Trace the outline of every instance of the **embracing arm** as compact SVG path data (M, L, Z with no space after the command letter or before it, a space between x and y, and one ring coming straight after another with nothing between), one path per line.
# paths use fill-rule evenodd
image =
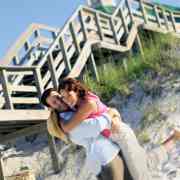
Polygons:
M89 115L93 112L97 110L97 107L95 102L93 101L87 101L85 102L80 106L78 110L71 119L70 121L65 124L63 123L61 123L61 126L66 133L68 133L80 124L83 120L87 119Z

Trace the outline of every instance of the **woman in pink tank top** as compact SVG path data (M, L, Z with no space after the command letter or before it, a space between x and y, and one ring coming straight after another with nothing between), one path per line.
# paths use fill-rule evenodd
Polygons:
M81 83L77 80L72 78L67 78L62 81L59 86L59 91L61 95L61 97L64 103L68 105L72 110L76 111L75 115L72 118L68 123L64 124L62 122L61 126L66 133L70 132L70 131L76 127L84 120L90 118L97 118L95 117L100 116L104 113L107 113L108 109L108 107L102 102L98 96L93 93ZM104 129L101 134L106 137L109 137L110 133L110 129Z

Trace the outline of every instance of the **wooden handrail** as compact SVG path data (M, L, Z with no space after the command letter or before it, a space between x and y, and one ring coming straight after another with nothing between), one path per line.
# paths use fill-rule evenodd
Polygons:
M50 27L46 25L42 24L40 24L32 23L25 32L21 34L21 35L8 51L4 57L0 62L1 65L5 65L10 64L12 59L17 56L17 55L19 51L24 45L27 41L32 35L32 34L41 29L54 32L56 33L60 30L59 29Z

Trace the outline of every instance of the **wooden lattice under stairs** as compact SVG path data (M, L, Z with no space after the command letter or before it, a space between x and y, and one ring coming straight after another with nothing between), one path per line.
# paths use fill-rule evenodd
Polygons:
M0 63L0 144L4 144L24 135L30 135L36 133L46 133L46 122L49 112L40 104L39 99L44 89L51 87L57 88L59 80L66 76L76 77L80 76L87 62L90 66L95 78L98 80L98 74L96 68L96 63L92 51L94 47L106 49L123 53L130 51L134 43L138 44L141 51L140 40L138 34L139 27L152 31L166 33L171 33L179 38L180 34L180 12L174 12L163 9L151 3L140 0L134 0L131 5L127 0L122 0L112 15L107 14L85 6L80 6L67 21L63 28L58 29L38 24L32 24L22 35L7 53L3 60ZM53 138L48 136L50 150L53 160L57 158L55 143ZM53 164L55 171L58 171L60 166L56 159ZM149 11L154 12L149 14Z

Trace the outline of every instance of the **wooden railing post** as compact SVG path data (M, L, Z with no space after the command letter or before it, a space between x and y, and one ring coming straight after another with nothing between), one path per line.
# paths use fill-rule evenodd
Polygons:
M34 75L37 88L39 97L40 98L44 90L42 83L41 72L40 73L40 68L35 68L34 71Z
M60 171L60 165L58 156L55 142L55 138L51 136L47 133L49 148L52 161L54 172L56 173ZM35 68L34 71L35 75L35 79L37 83L38 90L40 95L42 95L43 91L43 87L41 81L42 83L41 77L40 68Z
M8 82L8 78L6 72L6 70L5 69L1 69L0 71L1 77L0 75L1 79L3 90L5 101L5 108L7 109L11 109L15 108L13 106L12 97L11 99L11 94L8 84L9 84Z
M54 66L53 57L51 52L48 57L48 64L52 79L53 83L53 85L57 90L58 88L58 80L56 70Z
M173 12L170 12L170 15L173 27L175 32L177 32L176 22L174 16Z
M154 9L155 14L157 22L159 27L161 27L161 23L158 10L157 5L154 5L153 9Z
M132 23L134 23L134 18L131 7L129 0L126 0L127 7L129 12Z
M123 25L126 35L128 35L129 31L128 27L126 23L126 18L125 20L124 14L122 9L121 7L119 11L122 21Z
M0 151L0 180L5 180L4 171L4 167L2 154Z
M68 72L72 71L71 70L71 64L68 58L66 48L65 50L65 45L63 37L61 37L59 41L63 56L64 61L66 65Z
M99 77L96 65L93 53L91 51L90 57L90 61L91 69L93 73L94 78L98 81L99 81Z
M95 21L98 29L99 37L100 35L100 40L102 40L102 42L104 38L103 33L101 27L99 13L97 12L95 12Z
M84 39L85 43L88 39L88 34L87 30L85 26L84 18L83 17L82 10L80 10L79 13L79 18L82 30L84 37Z
M135 42L142 57L144 58L144 53L141 41L139 34L137 32L137 35L135 41Z
M72 22L71 21L69 26L72 37L74 44L78 54L80 54L81 49L80 48L79 42L78 41L77 36L75 32L74 27Z
M120 44L119 39L118 41L118 36L115 28L115 24L113 18L110 18L110 25L113 33L113 37L114 39L116 44Z
M144 20L145 24L149 23L148 22L148 20L145 8L143 2L143 0L139 0L140 4L140 8L141 8Z
M162 12L165 24L165 25L167 29L168 31L169 29L168 19L166 13L166 12L164 8L162 8Z

